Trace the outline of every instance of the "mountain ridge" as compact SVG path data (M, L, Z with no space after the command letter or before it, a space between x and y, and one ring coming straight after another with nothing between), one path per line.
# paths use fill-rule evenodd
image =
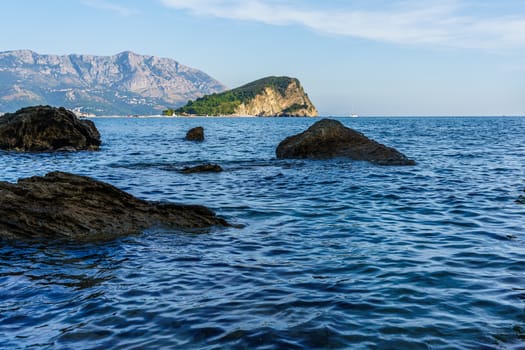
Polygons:
M111 56L105 56L74 54L62 55L40 54L30 50L12 50L0 52L0 112L10 112L29 105L42 104L59 105L79 112L90 113L98 115L153 114L159 113L168 106L181 105L189 99L194 99L211 93L224 91L226 87L204 72L184 65L173 59L137 54L131 51L124 51Z

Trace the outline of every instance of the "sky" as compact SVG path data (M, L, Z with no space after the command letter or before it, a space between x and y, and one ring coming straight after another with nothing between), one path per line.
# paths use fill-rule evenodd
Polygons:
M356 113L363 116L488 115L525 115L525 0L228 0L0 0L0 51L28 49L44 54L78 54L111 55L128 50L141 54L172 58L183 64L202 70L227 86L233 88L268 75L284 75L298 78L321 114L341 116Z

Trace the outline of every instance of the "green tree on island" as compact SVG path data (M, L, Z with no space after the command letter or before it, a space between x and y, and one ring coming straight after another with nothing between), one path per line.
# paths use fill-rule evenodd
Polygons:
M174 114L187 115L230 115L235 113L237 107L244 103L246 103L262 92L268 87L273 88L279 92L284 97L287 89L291 82L295 81L298 83L296 79L288 77L268 77L250 83L235 89L230 90L222 93L216 93L198 98L194 101L190 101L184 106L174 110ZM293 112L293 109L299 109L305 106L294 106L286 112ZM171 108L166 111L169 112Z

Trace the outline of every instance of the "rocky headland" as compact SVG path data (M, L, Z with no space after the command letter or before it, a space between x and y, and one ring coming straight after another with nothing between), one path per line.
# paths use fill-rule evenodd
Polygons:
M52 172L42 177L38 176L22 179L16 183L0 182L0 239L61 239L77 241L89 241L106 240L137 233L154 226L161 226L185 229L201 229L213 226L229 226L229 224L206 207L194 205L183 205L143 201L111 185L83 176L60 172Z
M9 150L32 152L69 151L88 150L98 150L101 143L99 132L92 121L79 119L74 113L63 108L57 108L49 106L34 106L21 109L14 113L9 113L0 117L0 149Z
M171 112L180 115L237 116L253 116L270 117L274 116L279 117L285 116L308 117L318 116L318 112L301 85L298 79L287 77L267 77L226 92L208 95L189 102L184 106Z
M346 127L338 121L329 119L322 119L314 124L302 133L288 137L279 144L276 150L276 154L278 159L289 158L297 158L326 159L338 157L345 157L350 159L367 161L381 165L414 165L415 162L396 150L370 139L361 133Z

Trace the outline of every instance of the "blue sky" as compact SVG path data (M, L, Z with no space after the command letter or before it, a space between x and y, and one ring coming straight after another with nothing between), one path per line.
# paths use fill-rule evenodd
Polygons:
M354 112L364 115L525 115L525 2L521 0L300 0L2 0L0 7L0 50L30 49L39 53L112 55L128 49L137 53L173 58L184 64L203 70L229 87L234 87L268 75L287 75L299 78L322 115L347 115Z

